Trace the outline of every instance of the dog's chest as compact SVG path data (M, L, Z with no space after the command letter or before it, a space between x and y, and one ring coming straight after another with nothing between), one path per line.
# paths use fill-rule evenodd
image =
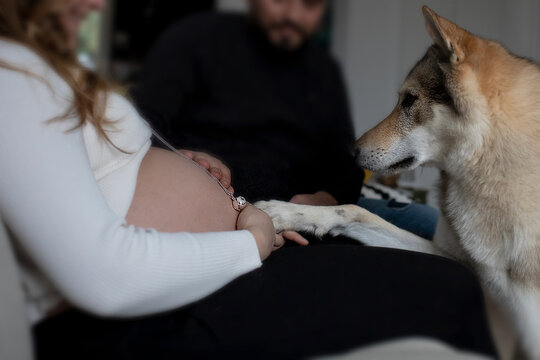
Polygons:
M537 199L536 182L522 177L520 182L533 185L517 187L515 182L492 182L480 176L471 176L464 181L450 179L442 173L441 180L441 210L446 217L450 226L457 236L458 247L465 251L467 259L476 270L480 270L484 275L497 273L501 275L497 281L504 279L532 284L540 290L540 224L537 220L540 216ZM524 193L523 189L530 189L530 193ZM489 278L488 282L493 283L495 278Z
M444 178L441 182L441 207L448 221L458 238L459 248L463 248L473 262L495 267L499 267L507 262L509 257L506 245L511 240L512 226L504 211L480 194L469 191L462 184Z

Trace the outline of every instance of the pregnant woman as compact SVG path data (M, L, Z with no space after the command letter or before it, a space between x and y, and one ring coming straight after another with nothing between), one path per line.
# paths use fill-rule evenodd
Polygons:
M1 0L0 8L0 117L3 130L0 135L0 193L1 213L13 236L18 254L30 321L35 324L67 308L71 304L94 314L119 317L145 315L177 308L211 293L233 279L260 266L269 253L283 244L283 238L276 235L270 219L262 212L250 206L240 212L234 209L231 199L213 178L193 161L172 152L150 147L151 130L128 101L111 91L107 83L76 63L74 49L78 25L90 10L100 10L104 4L100 1L21 1ZM205 165L230 189L230 176L226 167L210 155L191 152L191 157Z
M232 190L227 167L205 153L188 152L186 157L151 146L151 129L127 100L113 91L112 87L93 72L77 64L75 50L78 25L90 11L103 8L103 0L0 0L0 215L8 227L17 254L21 278L26 297L29 321L34 325L37 358L106 359L152 359L208 357L229 353L250 358L275 357L298 357L339 350L365 342L404 334L379 330L373 325L362 327L366 320L359 311L381 301L375 292L362 307L357 300L365 298L355 285L366 273L360 265L375 251L355 246L342 251L314 249L305 254L292 247L287 256L272 258L262 269L253 272L270 253L284 244L284 237L304 245L307 241L295 233L277 235L268 216L250 205L238 212L224 188ZM460 268L452 269L466 278L458 285L475 300L457 308L467 320L466 333L449 326L445 316L454 319L456 307L441 316L439 303L424 306L427 314L431 305L440 314L434 321L446 324L438 338L449 338L461 346L490 352L476 282ZM415 281L428 288L446 283L439 279L418 280L429 273L419 266ZM413 315L398 322L421 324L428 330L434 322ZM324 304L334 304L342 313L327 312ZM395 263L391 255L377 265ZM454 287L440 295L452 299ZM373 288L384 289L376 278ZM196 305L192 303L220 290ZM400 306L410 307L410 302L400 301ZM408 284L395 277L402 288ZM421 266L435 261L428 259Z

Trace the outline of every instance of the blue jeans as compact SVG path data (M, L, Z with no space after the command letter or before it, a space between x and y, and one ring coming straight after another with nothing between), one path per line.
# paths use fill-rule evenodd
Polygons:
M435 232L439 215L438 211L430 206L414 203L409 204L388 200L370 199L361 197L356 204L379 216L392 224L427 239L432 240Z

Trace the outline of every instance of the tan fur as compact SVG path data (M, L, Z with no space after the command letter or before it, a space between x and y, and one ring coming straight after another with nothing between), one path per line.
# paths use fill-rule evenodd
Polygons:
M389 116L387 117L380 123L377 126L370 130L366 134L365 140L377 145L376 148L382 149L387 148L394 142L396 138L400 136L399 131L399 109L395 108Z

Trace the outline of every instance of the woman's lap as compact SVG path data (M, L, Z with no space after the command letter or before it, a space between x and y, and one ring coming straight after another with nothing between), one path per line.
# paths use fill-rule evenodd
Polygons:
M101 320L73 311L38 326L35 331L38 353L43 358L58 358L58 351L73 351L77 358L103 358L126 359L211 358L228 354L237 358L296 358L341 351L371 343L398 337L422 335L439 339L459 348L492 354L493 348L486 322L481 291L472 274L461 266L449 260L433 256L380 248L370 248L361 246L324 244L320 246L300 247L287 247L273 254L261 268L241 277L207 298L185 308L156 316L124 321Z

